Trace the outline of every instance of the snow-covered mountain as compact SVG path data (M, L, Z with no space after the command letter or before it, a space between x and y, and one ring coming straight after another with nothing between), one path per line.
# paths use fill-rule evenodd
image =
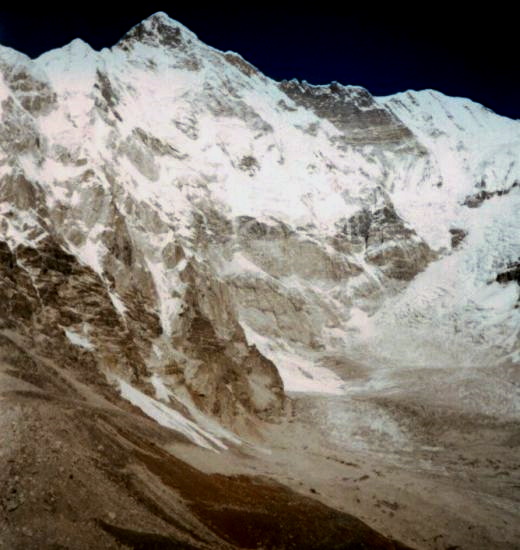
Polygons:
M212 395L222 373L209 372L195 349L184 349L189 332L207 330L220 344L233 347L241 378L253 346L276 366L287 390L341 391L342 380L317 366L322 356L349 353L357 357L424 365L446 361L470 364L501 360L517 352L520 321L517 284L500 281L500 274L515 266L520 256L520 161L520 123L500 117L474 103L428 90L375 99L363 88L339 85L315 86L295 81L278 83L268 79L235 53L223 53L201 43L186 27L158 13L131 30L115 47L97 52L80 40L32 60L5 47L1 52L1 149L2 237L5 253L35 295L31 313L50 307L37 294L49 272L41 269L45 254L63 256L68 268L87 273L115 326L138 347L138 359L122 361L117 343L91 316L78 311L59 285L52 338L61 333L71 344L92 351L109 378L151 384L164 396L182 383L204 409L216 408ZM252 369L248 383L260 392L252 409L279 408L280 382L271 363L265 362L265 378ZM232 402L240 402L240 390L226 383L221 389ZM30 330L49 332L48 321Z
M520 122L503 118L475 103L428 90L374 99L366 89L338 84L317 87L301 81L273 82L235 53L221 52L202 43L185 27L159 12L130 31L116 46L96 52L80 39L33 60L8 48L0 47L0 285L2 334L76 374L82 384L93 384L113 400L114 390L161 424L179 431L196 444L216 450L238 443L260 421L283 417L290 392L344 394L396 384L396 373L443 368L460 377L460 369L520 363L520 317L518 275L520 252ZM517 393L517 385L504 379L481 408L511 417L518 415ZM371 367L369 380L350 381L340 367L351 359Z

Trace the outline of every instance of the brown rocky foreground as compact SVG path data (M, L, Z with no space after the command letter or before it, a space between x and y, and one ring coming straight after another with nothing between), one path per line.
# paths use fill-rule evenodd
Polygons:
M106 385L96 388L78 381L55 365L24 350L6 337L2 337L0 416L2 439L0 458L0 546L1 550L121 548L148 549L258 548L311 549L404 549L409 547L382 535L352 515L342 512L263 476L210 474L198 470L165 449L190 447L173 432L160 427L122 400ZM207 452L207 460L217 453Z

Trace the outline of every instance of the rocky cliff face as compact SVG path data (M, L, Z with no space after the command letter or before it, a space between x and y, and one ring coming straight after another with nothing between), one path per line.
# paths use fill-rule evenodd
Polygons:
M46 355L67 363L85 362L117 389L126 384L195 421L199 411L240 432L257 419L277 419L284 411L284 390L341 391L342 379L319 365L331 356L376 354L391 361L396 357L395 334L406 338L409 323L415 323L413 338L451 340L452 349L471 346L477 359L516 354L518 328L517 287L501 275L518 257L517 224L519 166L515 152L520 140L520 126L471 103L423 91L376 100L364 89L336 84L318 87L295 81L275 83L236 54L219 52L201 43L188 29L158 13L131 30L115 47L97 52L79 40L33 60L6 48L0 50L0 184L3 329L17 334ZM489 302L483 316L480 296L501 296L499 311ZM449 324L469 327L454 339ZM482 134L490 145L482 149ZM505 239L501 227L509 224Z

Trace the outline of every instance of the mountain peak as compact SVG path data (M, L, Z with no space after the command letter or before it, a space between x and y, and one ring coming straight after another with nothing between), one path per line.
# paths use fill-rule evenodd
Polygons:
M143 22L148 21L160 21L165 23L166 24L176 23L176 21L169 17L169 16L166 12L162 11L158 11L143 20Z
M183 25L177 21L169 17L165 12L160 11L153 14L132 28L121 40L117 45L124 49L128 49L136 43L143 43L150 46L164 47L170 49L183 49L197 39L196 35Z
M86 42L80 38L74 38L70 43L63 47L63 50L78 55L82 56L87 55L94 51L92 47Z

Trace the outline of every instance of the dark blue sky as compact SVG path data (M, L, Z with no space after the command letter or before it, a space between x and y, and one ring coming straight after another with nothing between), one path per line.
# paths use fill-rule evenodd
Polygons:
M488 7L484 10L442 7L439 3L417 3L414 9L392 7L381 9L367 2L367 7L353 7L347 2L341 12L327 4L297 11L279 7L256 7L251 1L249 6L220 3L209 9L184 5L180 2L152 2L142 7L109 11L102 5L91 2L77 10L0 10L0 43L13 47L33 57L49 49L61 46L79 36L97 49L112 45L133 26L156 11L164 11L188 27L205 42L220 49L236 51L269 76L278 80L296 77L317 84L333 81L364 86L374 95L384 95L409 89L434 88L447 94L468 97L483 104L500 114L520 119L518 56L520 49L515 15L497 7Z

